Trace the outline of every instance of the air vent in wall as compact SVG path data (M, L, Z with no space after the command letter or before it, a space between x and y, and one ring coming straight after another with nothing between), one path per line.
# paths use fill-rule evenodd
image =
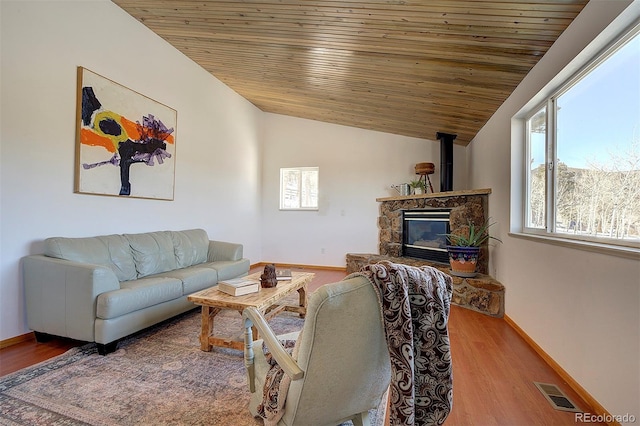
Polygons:
M564 394L565 393L554 384L550 384L534 382L534 383L551 405L557 410L573 412L583 412Z

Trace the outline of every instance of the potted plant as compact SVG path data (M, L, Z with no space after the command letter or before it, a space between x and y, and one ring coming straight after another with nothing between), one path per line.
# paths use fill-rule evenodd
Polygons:
M495 224L487 220L481 226L477 226L469 220L468 226L462 227L453 233L445 234L449 242L447 248L452 275L463 277L472 277L476 275L476 268L481 246L486 242L491 239L502 242L500 239L489 235L488 228Z
M411 181L409 184L412 189L413 187L413 192L415 195L419 195L424 193L426 192L424 182L421 180L417 180L415 181Z

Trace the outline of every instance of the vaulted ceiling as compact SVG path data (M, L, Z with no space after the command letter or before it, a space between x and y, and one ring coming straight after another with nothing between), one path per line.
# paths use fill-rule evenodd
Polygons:
M118 5L172 45L263 111L396 134L434 140L437 132L458 134L455 143L467 145L486 122L583 8L588 0L539 0L532 2L509 0L396 0L308 1L277 0L112 0Z

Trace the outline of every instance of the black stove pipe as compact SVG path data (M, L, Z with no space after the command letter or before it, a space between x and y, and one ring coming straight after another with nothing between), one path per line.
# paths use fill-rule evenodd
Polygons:
M453 142L458 135L438 132L437 131L436 136L440 141L441 145L441 164L440 173L441 183L440 192L453 191Z

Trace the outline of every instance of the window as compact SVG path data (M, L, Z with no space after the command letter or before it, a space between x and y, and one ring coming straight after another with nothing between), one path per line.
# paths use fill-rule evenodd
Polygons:
M318 185L319 167L297 167L295 168L280 168L280 210L318 210Z
M640 25L636 27L540 103L535 105L524 118L525 157L523 232L623 246L640 247Z

